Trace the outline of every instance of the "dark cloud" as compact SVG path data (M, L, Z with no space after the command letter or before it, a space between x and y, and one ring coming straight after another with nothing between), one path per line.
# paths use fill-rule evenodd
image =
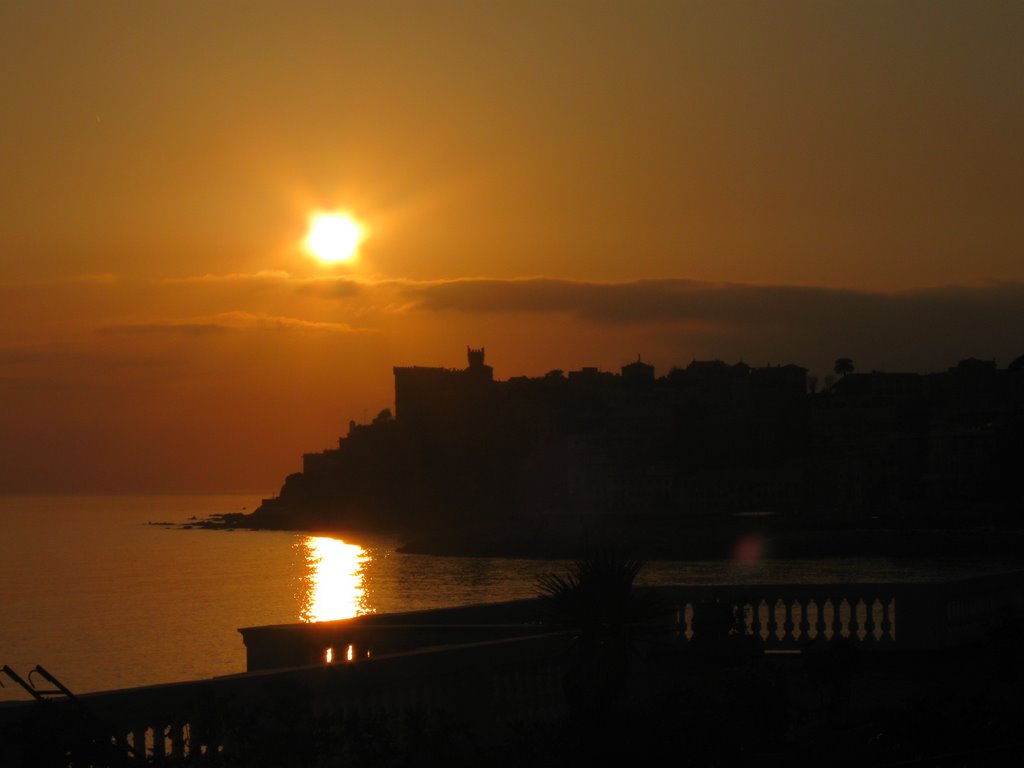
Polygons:
M746 353L749 357L795 358L819 365L830 355L856 355L889 367L937 366L968 355L998 357L1006 362L1024 350L1024 336L1017 330L1024 313L1024 283L1007 282L896 292L879 292L814 287L711 283L674 279L611 283L596 283L546 279L522 280L464 280L406 285L402 292L422 311L475 313L560 313L591 324L655 333L712 356Z
M963 310L990 316L993 320L1009 317L1004 313L1024 307L1024 283L998 283L975 287L954 287L892 293L812 287L715 283L673 279L610 283L597 283L548 279L525 280L466 280L406 285L405 294L423 309L474 312L571 312L592 320L611 323L701 322L728 325L805 322L811 316L832 321L846 319L850 316L894 318L909 310L945 313Z
M341 298L350 298L360 295L363 291L363 286L357 281L346 278L319 278L300 282L294 291L300 295L334 299Z

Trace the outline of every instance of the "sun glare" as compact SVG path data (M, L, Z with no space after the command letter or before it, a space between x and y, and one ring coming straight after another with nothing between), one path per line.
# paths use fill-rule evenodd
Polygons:
M306 249L320 262L330 264L348 262L354 259L364 235L363 228L350 215L342 213L317 213L311 217L309 230L305 242Z
M307 622L326 621L347 618L369 612L364 581L364 566L370 559L369 554L360 546L330 537L308 536L296 545L302 553L306 564L306 571L300 609L300 620ZM332 647L329 656L325 650L325 660L329 663L338 656Z

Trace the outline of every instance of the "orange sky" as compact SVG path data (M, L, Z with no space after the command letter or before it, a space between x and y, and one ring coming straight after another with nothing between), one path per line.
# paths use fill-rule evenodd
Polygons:
M936 370L970 354L1006 363L1024 350L1024 141L1024 5L1016 2L425 2L421 3L3 3L0 22L0 490L175 490L272 489L300 465L300 454L332 445L347 423L390 405L392 364L463 365L465 344L484 345L500 378L591 365L614 369L640 352L662 372L700 356L759 364L795 361L823 374L836 356L851 356L860 369ZM299 247L312 209L350 209L370 230L355 264L319 266Z

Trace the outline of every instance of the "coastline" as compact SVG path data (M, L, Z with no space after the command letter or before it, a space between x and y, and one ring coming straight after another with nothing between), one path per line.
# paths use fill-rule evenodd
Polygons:
M984 525L896 525L884 522L873 525L836 524L806 528L792 520L782 521L769 518L752 523L749 518L729 518L712 527L705 521L677 521L654 516L629 520L531 517L502 523L425 527L400 529L362 524L346 525L322 522L312 525L289 524L287 517L270 521L234 512L176 525L181 529L294 531L331 536L350 536L361 532L394 537L401 553L440 556L564 560L584 557L597 551L613 550L650 560L783 560L852 557L881 557L897 559L1002 560L1024 563L1024 530Z
M899 560L1002 560L1024 563L1024 532L976 528L969 529L885 528L850 528L846 529L776 532L721 531L699 536L646 540L625 536L596 536L589 538L559 538L541 541L529 537L509 541L475 540L472 533L454 539L448 536L427 534L409 539L399 550L406 553L453 556L570 559L582 557L595 551L611 549L651 560L784 560L863 557L881 557Z

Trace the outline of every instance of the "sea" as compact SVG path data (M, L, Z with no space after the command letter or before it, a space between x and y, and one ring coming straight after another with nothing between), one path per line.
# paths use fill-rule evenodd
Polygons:
M370 612L393 612L524 598L536 595L540 575L563 572L571 564L561 561L484 557L458 557L400 553L397 539L363 532L322 537L300 532L182 529L182 524L220 514L253 510L265 494L145 496L0 496L0 666L8 665L24 678L38 663L77 693L206 678L245 671L245 653L238 627L345 618ZM703 584L927 581L962 574L1006 570L999 562L896 561L879 558L815 560L775 560L757 557L756 545L742 561L647 562L639 580L644 584ZM0 701L28 699L28 694L1 674Z

